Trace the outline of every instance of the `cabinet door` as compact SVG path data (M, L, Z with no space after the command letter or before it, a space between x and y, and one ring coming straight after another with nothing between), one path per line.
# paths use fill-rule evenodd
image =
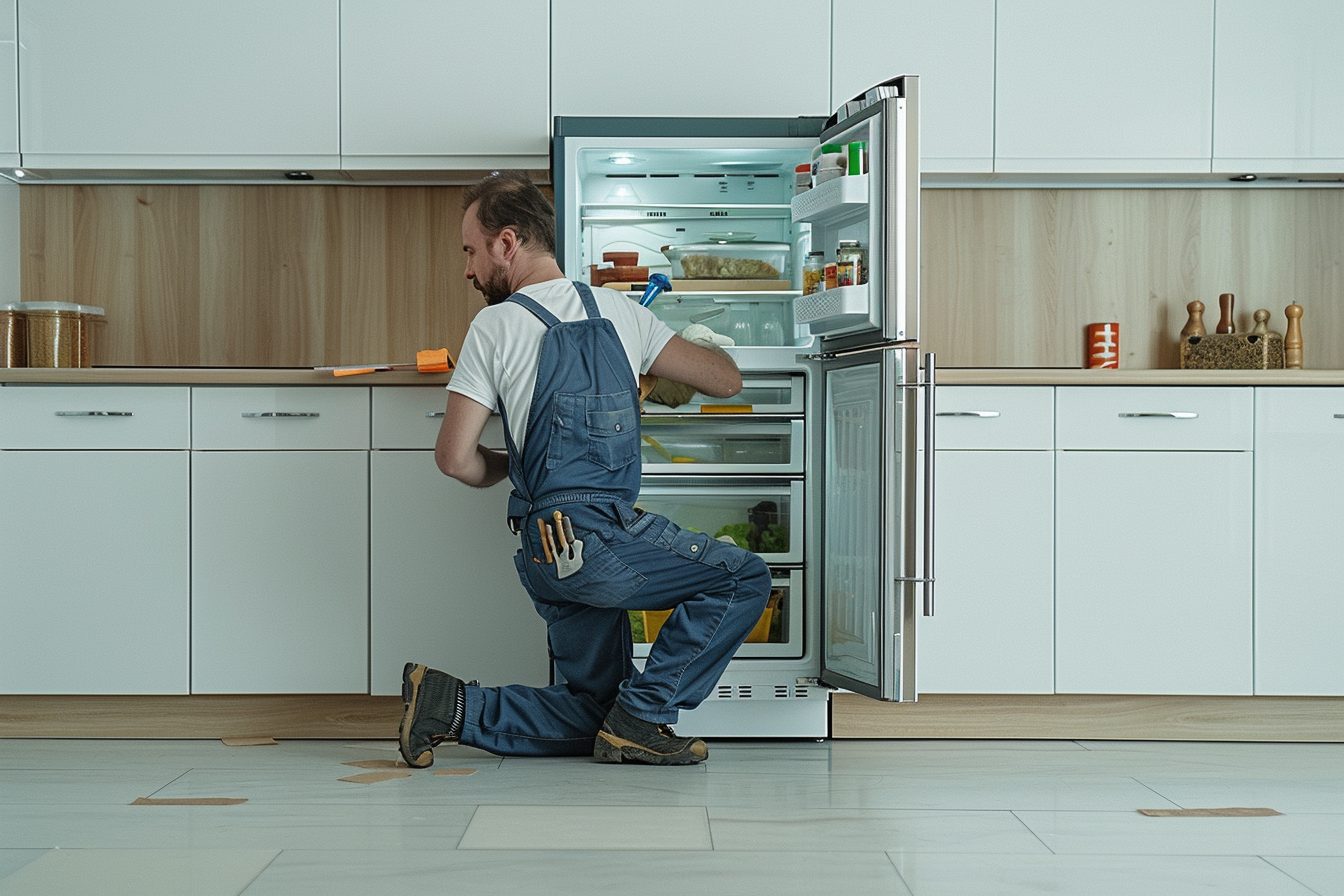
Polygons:
M1344 447L1344 389L1294 389L1262 388L1256 394L1255 575L1255 693L1279 695L1344 695L1344 654L1340 648L1340 634L1344 629L1344 592L1339 579L1339 512L1344 503L1344 470L1338 462Z
M1296 0L1289 15L1278 5L1259 0L1218 0L1214 85L1214 172L1338 172L1344 164L1344 57L1339 50L1344 37L1344 7L1335 0Z
M1248 452L1062 451L1057 454L1056 617L1056 691L1063 693L1170 694L1208 695L1252 693L1251 564L1252 455Z
M192 462L192 693L368 693L368 485L367 452L343 451L194 452Z
M18 124L17 21L15 0L0 0L0 166L15 167L19 165Z
M436 467L431 451L381 451L371 453L370 636L372 694L400 694L402 666L409 661L421 662L488 685L517 683L544 686L550 682L545 627L517 576L513 557L519 543L504 521L508 484L486 489L471 488L446 477Z
M0 515L0 547L4 580L0 595L0 693L43 694L184 694L188 692L189 584L188 456L186 451L0 451L0 475L9 512Z
M919 693L1052 693L1054 689L1054 453L1047 451L941 451L937 452L937 479L935 521L937 599L935 615L919 619L918 687Z
M507 45L500 46L500 13L494 6L417 0L341 0L341 154L344 168L505 167L547 168L550 130L549 105L550 40L548 0L519 0L508 5ZM507 77L501 79L500 54L507 56Z
M1211 163L1214 0L1135 0L1123 4L1106 0L998 0L997 47L995 90L995 171L1000 172L1064 172L1139 173L1209 172Z
M25 166L44 168L279 168L336 167L339 155L339 0L229 0L140 0L134 3L90 3L85 0L19 0L21 149Z
M920 117L921 171L927 174L945 172L991 172L993 165L995 0L834 0L834 22L832 38L832 107L836 107L877 83L899 74L920 75Z
M800 0L784 5L767 0L735 0L731 3L691 0L675 4L635 0L616 5L596 0L552 0L551 90L554 115L738 117L829 115L833 110L829 101L831 12L829 0Z

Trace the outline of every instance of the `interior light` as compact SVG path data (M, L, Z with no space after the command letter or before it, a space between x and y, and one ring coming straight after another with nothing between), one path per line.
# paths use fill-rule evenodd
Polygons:
M16 178L22 178L26 176L26 173L21 169L14 169L13 173Z
M608 156L608 160L612 165L626 166L631 165L644 160L626 153L616 153Z

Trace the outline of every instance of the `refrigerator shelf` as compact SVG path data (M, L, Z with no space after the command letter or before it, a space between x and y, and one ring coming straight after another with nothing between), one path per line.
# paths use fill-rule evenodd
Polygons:
M794 197L790 205L793 223L811 223L845 216L861 209L866 209L869 203L869 188L870 174L837 177Z
M821 291L798 297L794 309L795 321L800 324L826 324L828 333L835 332L848 323L863 324L868 321L870 312L869 301L869 284L865 283Z

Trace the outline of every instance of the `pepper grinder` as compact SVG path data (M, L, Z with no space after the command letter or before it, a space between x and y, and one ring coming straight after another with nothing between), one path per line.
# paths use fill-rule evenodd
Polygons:
M1263 337L1268 335L1268 322L1271 315L1269 310L1264 308L1255 310L1253 315L1254 324L1251 331L1251 335L1259 336Z
M1219 295L1219 301L1221 313L1220 319L1216 329L1216 334L1232 334L1237 332L1233 318L1234 296L1231 292Z
M1207 334L1203 320L1204 302L1195 300L1188 303L1186 307L1189 315L1186 323L1180 334L1181 341L1191 337L1202 337Z
M1303 312L1303 307L1293 302L1285 308L1285 314L1288 319L1287 329L1284 340L1285 360L1285 367L1292 369L1303 369L1303 341L1300 323Z

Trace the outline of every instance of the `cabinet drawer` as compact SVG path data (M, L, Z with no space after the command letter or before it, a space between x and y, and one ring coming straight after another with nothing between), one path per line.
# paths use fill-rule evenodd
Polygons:
M1256 390L1256 423L1258 444L1283 437L1295 438L1312 437L1322 449L1344 445L1344 388L1301 387L1297 388L1260 388Z
M276 387L197 387L192 390L192 448L200 450L356 450L369 448L369 391L364 388Z
M188 387L147 386L135 387L111 386L23 385L0 388L0 449L185 449L189 447L190 404Z
M799 419L766 420L730 415L686 415L682 416L645 416L641 421L641 451L644 473L788 473L803 473L803 421Z
M441 386L386 386L373 388L372 411L373 448L378 449L409 450L433 449L443 418L449 392ZM488 448L502 450L506 448L501 417L493 413L486 424L480 442Z
M1253 392L1251 388L1121 387L1061 387L1056 390L1056 446L1061 449L1250 451L1253 444Z
M1054 446L1053 419L1054 418L1053 387L986 387L955 386L937 388L935 437L937 449L1026 450L1051 450Z

